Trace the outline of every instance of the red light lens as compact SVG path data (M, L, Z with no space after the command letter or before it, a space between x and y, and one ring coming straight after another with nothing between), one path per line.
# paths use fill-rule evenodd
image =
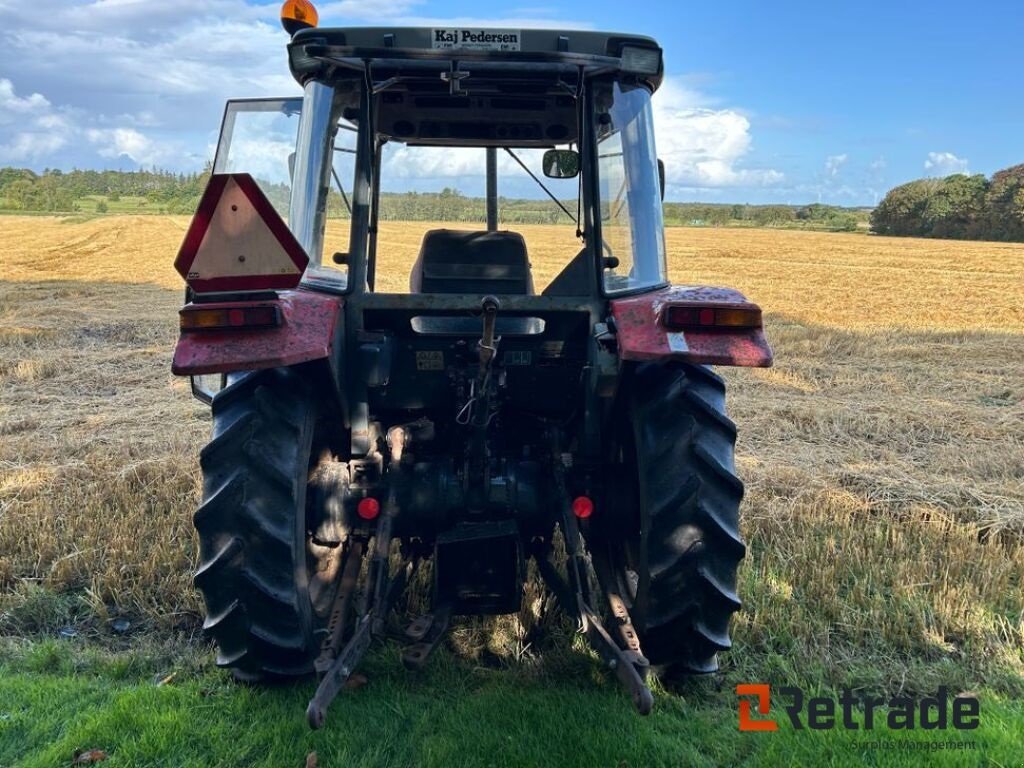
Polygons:
M711 306L689 305L667 305L662 314L662 324L670 329L681 330L750 329L763 327L761 309L755 305L740 305Z
M367 497L360 500L357 506L357 512L360 517L365 520L373 520L379 515L380 509L380 505L378 501L371 497Z
M572 510L574 515L580 519L586 519L591 517L594 507L592 500L586 496L578 496L572 503Z
M209 307L189 305L180 311L180 328L185 331L193 331L275 327L281 325L281 318L278 307L271 305L264 305L237 307Z

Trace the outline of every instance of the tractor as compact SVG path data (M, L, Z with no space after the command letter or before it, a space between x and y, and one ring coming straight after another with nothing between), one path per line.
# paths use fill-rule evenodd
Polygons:
M282 11L290 69L303 96L228 102L210 181L175 261L188 286L172 368L212 410L212 438L201 451L202 500L194 516L201 560L194 580L206 603L204 629L217 644L217 664L249 682L320 676L307 718L315 729L375 639L401 635L405 667L422 668L456 616L517 613L530 564L645 715L653 703L647 675L711 674L730 645L729 620L738 609L737 568L746 551L738 523L744 487L733 464L736 428L725 412L725 382L710 366L770 366L760 308L733 289L669 284L663 226L664 168L656 153L651 99L664 77L663 50L649 37L587 31L321 27L310 2L289 0ZM424 614L399 617L399 602L414 577L425 583ZM392 220L425 218L416 206L444 219L421 227ZM523 205L551 225L524 224ZM552 247L547 231L555 231L569 246ZM475 197L449 188L453 177Z

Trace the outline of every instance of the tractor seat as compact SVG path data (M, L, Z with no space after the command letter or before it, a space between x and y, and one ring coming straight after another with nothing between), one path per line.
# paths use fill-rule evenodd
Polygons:
M415 293L521 294L534 295L534 288L525 241L519 233L508 231L470 231L434 229L424 235L419 254L410 276L410 290Z

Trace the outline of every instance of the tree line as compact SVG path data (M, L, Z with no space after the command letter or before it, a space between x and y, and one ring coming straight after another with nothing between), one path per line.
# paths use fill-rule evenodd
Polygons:
M874 210L814 204L802 206L687 203L666 202L663 209L667 226L757 226L852 231L869 227L877 234L1024 242L1024 163L997 172L991 176L955 174L944 178L919 179L893 188ZM192 214L210 175L210 167L199 173L185 174L153 169L135 171L47 170L40 174L27 169L0 168L0 209L34 212L108 211L108 205L126 197L143 200L140 204L153 212ZM484 199L466 196L451 187L435 193L384 193L381 198L382 220L425 220L483 222L486 216ZM550 201L501 198L499 204L501 220L507 224L548 224L569 223L565 213ZM288 188L279 184L263 184L268 195L281 212L287 209ZM329 216L347 217L346 201L335 191L329 199ZM565 207L574 213L576 200L564 200Z
M74 170L66 172L49 168L40 175L28 169L0 168L0 209L39 212L68 212L84 210L83 197L100 196L111 202L117 202L122 197L144 198L156 208L168 213L192 213L209 178L209 168L200 173L182 174L159 170L119 171Z
M1024 242L1024 163L996 172L990 179L980 174L973 175L957 174L941 178L918 179L891 189L870 216L873 232L886 235Z
M36 212L108 212L110 204L127 197L139 202L146 211L182 214L192 214L209 179L210 170L208 166L202 173L180 174L159 170L140 171L46 170L41 175L26 169L0 168L0 209ZM768 226L850 231L867 227L868 210L815 204L803 206L687 203L665 202L664 208L665 223L670 226ZM486 204L482 198L468 196L451 187L438 192L383 193L381 197L381 219L388 221L423 221L484 222L486 217ZM564 211L548 199L517 199L501 197L499 201L500 219L505 224L572 224ZM275 207L284 215L288 204L288 186L261 181L261 186ZM333 188L328 200L328 216L342 218L348 215L346 200ZM575 215L577 200L563 200L564 207Z

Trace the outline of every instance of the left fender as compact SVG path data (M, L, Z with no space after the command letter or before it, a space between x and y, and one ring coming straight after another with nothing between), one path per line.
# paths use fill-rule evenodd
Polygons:
M233 306L272 303L279 306L283 322L274 328L204 331L182 331L174 353L171 371L176 375L195 375L241 371L288 366L325 358L330 360L341 330L342 298L300 289L282 292L270 302L239 302L206 304L210 308L229 308Z
M726 329L672 331L661 324L661 314L666 305L675 302L713 307L735 305L752 306L741 293L733 289L704 286L672 286L646 293L610 301L611 312L615 322L619 357L624 360L641 361L676 359L697 364L750 367L768 367L773 363L773 353L762 328Z

